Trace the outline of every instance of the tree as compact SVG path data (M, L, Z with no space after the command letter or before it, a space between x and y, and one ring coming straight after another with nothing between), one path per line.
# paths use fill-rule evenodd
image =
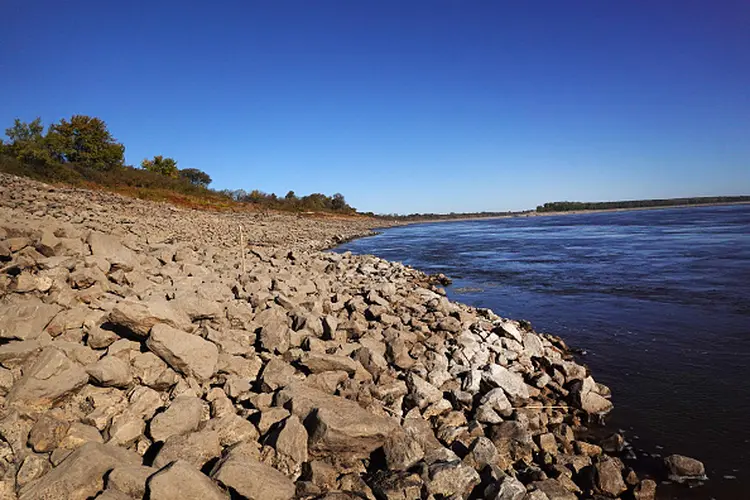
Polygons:
M345 200L344 196L340 193L335 193L331 200L331 208L334 210L341 210L348 209L349 207Z
M178 172L177 163L174 159L157 155L152 160L144 159L141 164L141 167L146 170L160 174L165 176L174 178L178 176Z
M122 166L124 162L124 146L116 141L109 132L104 121L98 118L81 115L73 115L69 121L62 119L59 123L51 125L46 138L52 157L56 160L63 163L75 163L102 170L107 170Z
M298 198L293 190L291 190L285 195L285 199L289 201L297 201Z
M26 123L17 118L14 121L14 125L6 130L6 136L12 141L2 148L8 151L7 152L22 161L35 161L46 162L51 159L50 153L47 147L46 141L43 135L44 128L40 118L39 117L28 123Z
M211 177L206 173L198 169L192 168L185 169L179 170L179 176L187 180L191 183L197 186L207 187L212 181Z
M260 203L264 201L268 198L268 194L256 189L252 191L247 195L247 200L253 203Z

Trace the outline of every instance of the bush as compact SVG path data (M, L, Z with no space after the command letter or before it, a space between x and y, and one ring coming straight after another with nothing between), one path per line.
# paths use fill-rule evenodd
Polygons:
M50 152L53 159L60 163L74 163L101 170L106 170L122 166L124 162L124 146L114 140L103 120L83 115L73 115L69 121L62 119L59 123L51 125L45 138L46 145Z
M208 187L212 181L211 177L206 173L198 169L193 168L183 169L178 172L180 177L197 186Z
M144 159L141 164L142 169L157 173L164 176L176 178L178 174L177 162L172 158L165 158L160 155L156 155L153 160Z

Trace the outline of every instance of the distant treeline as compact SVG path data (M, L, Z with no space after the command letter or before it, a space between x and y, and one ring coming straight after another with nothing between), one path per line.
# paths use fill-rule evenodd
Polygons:
M340 193L329 196L318 193L300 197L291 191L283 198L256 190L247 193L243 190L228 190L218 191L208 188L213 180L207 173L195 168L179 169L175 159L158 155L142 161L139 168L124 164L125 146L114 139L103 120L83 115L73 115L70 120L62 119L46 128L39 117L29 123L16 119L12 126L6 129L7 143L0 139L0 172L33 178L47 183L59 183L87 187L99 187L143 198L170 201L215 208L240 208L242 203L250 203L272 209L306 212L326 211L355 214L355 209L349 206Z
M267 193L257 190L249 192L241 190L225 190L219 191L219 193L232 199L239 202L251 203L263 205L269 208L276 209L300 211L304 212L327 211L350 213L356 213L356 210L348 205L343 195L339 193L329 196L319 193L315 193L300 197L296 195L294 191L290 191L282 198L273 193Z
M445 214L427 213L415 213L406 215L390 214L376 215L370 212L362 214L365 215L401 221L407 221L411 222L418 221L446 220L503 217L519 215L531 212L531 210L528 211L518 212L507 211L509 212L483 212L459 213L453 212Z
M536 212L558 212L592 210L627 209L653 207L662 207L692 205L713 204L720 204L750 202L750 196L716 196L714 197L699 197L664 199L638 200L603 202L572 202L568 201L554 202L549 202L537 207Z

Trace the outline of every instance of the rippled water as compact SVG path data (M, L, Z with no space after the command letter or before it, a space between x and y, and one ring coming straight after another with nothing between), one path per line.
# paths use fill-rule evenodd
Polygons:
M623 429L636 447L649 453L681 453L704 460L711 481L691 491L662 486L661 498L750 498L750 381L750 219L750 205L739 205L423 224L390 229L377 236L351 242L338 249L371 254L408 264L427 272L442 272L455 280L447 290L450 298L481 307L489 307L502 316L530 320L536 329L560 335L571 345L589 352L582 360L590 366L596 379L612 387L615 407L609 424Z

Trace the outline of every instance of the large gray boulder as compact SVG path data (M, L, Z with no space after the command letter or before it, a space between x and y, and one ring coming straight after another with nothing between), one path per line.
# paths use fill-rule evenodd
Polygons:
M226 500L230 498L209 478L192 465L182 460L176 460L163 468L149 479L148 484L151 499L157 500Z
M200 424L204 406L202 402L199 398L188 395L178 396L164 412L156 415L152 420L150 424L150 434L154 441L163 441L172 436L182 434L196 430Z
M227 456L217 463L211 475L214 479L227 488L230 488L249 500L291 500L295 494L295 485L289 478L275 469L245 454L230 451Z
M524 381L522 376L517 373L511 371L501 365L493 364L487 367L483 374L483 380L491 385L502 388L510 398L529 399L529 388Z
M105 387L117 387L124 388L130 385L132 380L130 364L119 357L111 355L109 355L102 358L91 366L87 367L86 371L95 382Z
M69 359L62 350L51 346L45 348L30 367L16 383L8 395L7 401L12 405L41 409L47 408L64 399L88 383L89 376L81 365Z
M156 467L163 467L175 460L184 460L200 470L208 461L219 456L222 450L220 440L217 432L209 430L202 430L202 431L179 435L174 435L167 439L155 458L153 464Z
M295 383L280 391L276 401L288 409L305 423L309 434L309 449L314 453L326 454L330 453L364 457L384 445L387 438L398 429L398 425L394 420L371 413L354 402L341 397L329 395L310 387L303 383Z
M154 325L163 323L176 328L188 328L191 323L189 317L166 300L156 299L145 302L138 301L130 299L126 299L115 305L108 317L108 321L114 325L128 330L134 336L141 339L146 338Z
M138 259L136 254L121 243L120 239L115 236L96 231L92 231L89 235L86 241L89 245L94 256L103 258L108 261L112 268L119 269L126 271L132 271L138 264Z
M309 352L304 355L299 363L312 374L321 373L329 371L344 371L351 376L358 371L365 371L359 362L351 358L345 356L313 352Z
M146 492L146 484L150 476L156 473L158 469L146 466L138 465L123 465L115 467L107 476L106 486L108 490L116 490L128 495L131 498L143 498Z
M429 467L429 479L427 482L427 491L433 495L445 497L449 497L455 495L465 499L475 485L479 484L480 480L479 474L471 467L464 464L457 460L449 462L439 462L434 464Z
M674 454L665 458L665 464L668 470L670 479L678 481L691 480L705 480L706 477L704 464L698 460L682 455Z
M612 497L617 497L628 489L622 477L622 464L617 460L609 457L608 456L595 465L595 475L597 488L603 493Z
M46 304L35 298L31 298L19 303L12 303L0 304L0 339L15 340L33 340L40 336L49 323L58 313L61 309L58 305L50 304Z
M85 444L72 453L56 467L36 481L23 488L20 493L19 500L85 500L96 495L104 486L104 475L117 466L140 464L142 458L135 453L121 448L104 444L90 442Z
M272 443L276 453L274 466L279 470L289 476L294 477L298 477L303 463L307 462L308 458L308 434L305 428L296 415L290 415L283 423L281 429L273 436Z
M154 325L146 343L147 347L161 358L171 367L184 375L193 377L202 382L207 380L215 373L218 360L218 349L216 345L199 337L177 329L162 323Z

